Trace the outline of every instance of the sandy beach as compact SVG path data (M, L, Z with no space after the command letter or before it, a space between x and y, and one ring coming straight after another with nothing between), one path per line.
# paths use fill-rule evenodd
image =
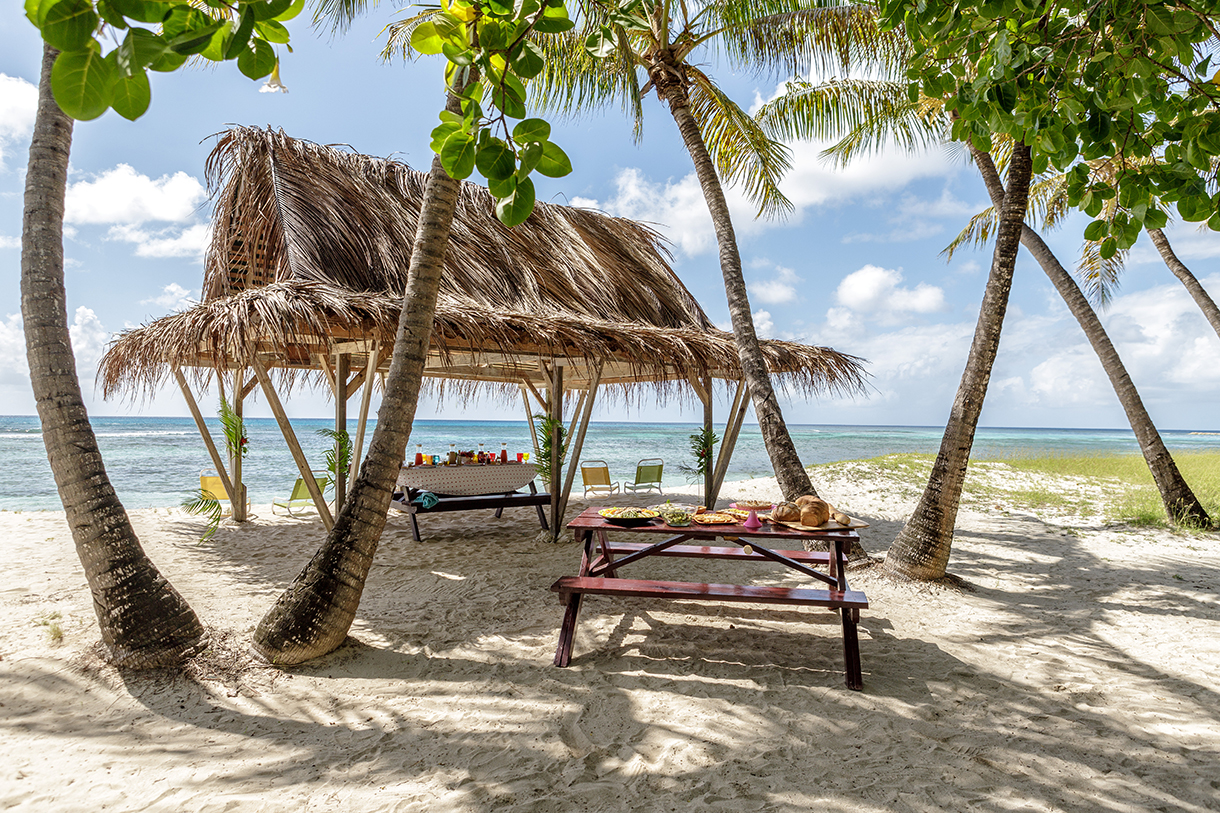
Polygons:
M244 645L261 615L314 551L322 531L317 518L289 519L256 505L257 519L198 542L202 522L175 509L134 510L132 517L148 553L214 631L215 652L189 675L119 674L89 654L98 634L88 592L61 512L0 512L7 566L0 599L0 809L23 811L565 811L1214 810L1220 807L1220 581L1220 537L1108 525L1095 518L1022 514L999 505L962 510L950 569L968 589L895 583L873 569L850 574L871 601L860 622L865 691L846 690L837 616L812 609L589 598L584 605L570 669L551 666L562 610L548 585L579 566L576 546L541 542L533 509L421 517L425 541L413 543L407 518L392 512L349 643L325 659L285 671L249 663ZM882 556L914 501L910 493L853 477L847 466L821 489L833 503L872 524L861 535L869 552ZM646 564L648 577L795 584L777 568L671 560ZM778 496L773 479L727 484L723 498Z

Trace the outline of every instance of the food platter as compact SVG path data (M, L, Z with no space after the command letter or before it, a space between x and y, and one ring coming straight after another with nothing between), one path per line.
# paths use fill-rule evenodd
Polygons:
M760 519L775 524L801 531L818 531L852 529L852 530L870 527L868 522L849 516L850 522L845 525L831 519L819 526L809 526L796 522L775 520L768 515L760 515Z
M752 510L760 512L770 512L774 506L774 503L767 501L758 501L740 500L732 504L732 508L748 512Z
M613 507L599 510L598 513L606 522L624 527L637 527L649 524L659 515L657 511L651 509L628 507Z
M692 517L692 521L697 524L704 525L735 524L740 522L739 518L727 512L706 512L708 513L697 514Z
M726 514L730 515L740 520L744 520L748 518L751 511L734 508L727 509L721 509L716 513Z

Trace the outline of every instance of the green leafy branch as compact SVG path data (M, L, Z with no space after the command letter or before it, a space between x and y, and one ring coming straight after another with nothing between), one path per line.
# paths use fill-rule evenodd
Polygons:
M226 399L222 397L219 403L219 417L226 443L226 447L230 460L239 455L244 458L249 450L248 439L242 418L238 416Z
M150 106L151 94L147 71L169 72L177 69L193 55L214 62L235 60L239 70L254 81L272 74L272 85L282 88L278 81L278 59L273 44L288 46L289 32L282 23L296 17L304 7L304 0L204 0L195 3L182 0L24 0L26 17L39 29L45 42L60 51L52 70L51 83L55 100L66 114L77 120L95 119L111 108L130 121L142 116ZM103 54L103 36L118 41L120 31L126 31L118 45Z
M350 469L353 447L349 434L346 430L338 430L326 428L316 430L317 435L330 439L334 445L328 447L324 453L326 468L330 475L329 481L325 487L330 487L337 482L339 470L345 472Z
M567 154L550 139L551 125L543 119L528 117L526 82L538 75L544 67L542 51L533 40L534 35L564 32L574 27L562 0L518 0L515 4L494 0L454 0L411 30L410 47L422 54L443 54L447 60L445 75L447 86L461 98L461 114L443 110L439 125L431 132L431 146L449 175L458 181L469 177L476 168L487 180L490 193L497 199L496 212L499 221L510 227L526 221L535 204L535 187L529 176L533 172L558 179L573 170ZM486 111L482 103L489 100L493 110ZM510 127L510 119L519 121Z
M204 532L200 538L200 542L205 541L212 537L218 529L223 516L223 510L219 500L210 492L201 488L194 491L181 503L181 507L188 513L195 515L202 515L208 520Z
M559 455L559 462L561 467L565 460L568 449L567 430L562 420L557 419L542 413L532 415L536 423L539 446L539 453L535 462L537 472L545 484L551 480L551 464L553 445L553 433L557 430L560 444Z
M679 469L691 482L710 477L714 455L714 448L720 439L712 429L706 427L689 436L690 450L693 460L693 465L679 464Z

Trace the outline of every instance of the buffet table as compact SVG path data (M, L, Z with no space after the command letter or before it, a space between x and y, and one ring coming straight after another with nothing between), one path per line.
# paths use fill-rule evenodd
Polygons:
M487 509L495 509L495 518L501 517L504 508L532 506L536 509L542 529L549 527L542 507L550 504L550 494L538 492L533 482L536 472L535 464L510 462L501 464L472 464L457 466L404 466L400 471L391 507L409 514L414 541L422 541L416 516L420 514ZM425 493L433 494L435 503L425 506L414 501ZM517 490L528 486L528 494Z

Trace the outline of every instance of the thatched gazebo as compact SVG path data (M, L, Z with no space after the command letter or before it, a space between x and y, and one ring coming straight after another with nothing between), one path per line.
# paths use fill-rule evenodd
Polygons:
M231 478L203 423L187 379L191 372L198 385L214 374L223 394L228 383L237 412L252 387L260 385L328 528L331 516L281 407L275 384L288 389L303 376L324 377L336 399L336 428L346 427L348 399L362 389L354 460L359 460L374 379L388 369L426 176L401 163L290 138L282 132L238 126L222 134L206 165L209 187L218 193L200 304L123 333L105 353L98 371L105 395L150 393L172 376L178 381L230 495L241 492L240 456L233 458ZM598 388L692 389L704 405L705 424L711 425L712 380L721 379L738 384L720 452L704 498L715 500L748 404L733 336L716 328L672 270L657 234L642 224L583 209L540 203L525 224L510 230L497 221L489 192L465 182L454 221L425 376L462 394L479 385L520 388L529 415L531 398L561 420L565 393L578 393L566 481L560 486L560 466L552 465L552 519L562 516ZM789 387L808 393L860 391L864 377L860 360L828 349L769 339L762 344L771 372Z

